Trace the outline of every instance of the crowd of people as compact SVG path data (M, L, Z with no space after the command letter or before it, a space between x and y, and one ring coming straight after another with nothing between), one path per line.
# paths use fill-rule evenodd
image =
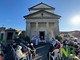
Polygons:
M76 43L78 42L74 40L66 40L68 39L64 40L63 39L60 43L58 40L54 39L53 39L51 43L51 44L48 54L49 60L79 60L80 58L80 43ZM73 53L76 53L76 56L72 57L70 56L74 56L73 55L71 51L70 54L67 58L64 53L62 57L60 57L60 51L63 46L66 51L67 46L71 46L75 48L75 52ZM70 52L72 49L73 48L70 48Z
M67 59L71 60L75 60L73 59L77 60L80 59L80 43L79 43L75 40L66 40L62 42L63 46L71 46L75 48L75 52L76 54L74 55L77 55L73 58L70 57ZM70 56L72 56L73 55L71 51ZM72 50L71 48L70 51Z
M13 44L13 48L15 49L16 57L17 59L15 60L28 60L36 58L35 57L35 53L36 55L35 50L33 43L28 43L24 41L25 42L20 42L22 43L18 44L16 48L14 48L15 46Z
M0 47L0 60L3 60L3 53ZM0 46L1 48L1 43Z
M2 44L0 44L1 45L0 48L0 60L26 60L30 60L35 58L36 51L34 47L33 43L29 42L31 43L27 43L26 41L20 40L19 42L15 42L15 39L12 44L8 44L6 47ZM11 52L11 57L7 57L10 56L10 54L8 55L6 54L10 53ZM4 53L4 57L3 55ZM17 39L18 41L18 38ZM11 58L12 59L10 59L10 58Z
M50 46L48 53L48 56L49 60L80 60L80 43L76 43L78 42L75 40L66 40L68 39L63 40L60 42L56 39L53 38L51 43ZM14 59L12 60L30 60L35 58L36 50L34 47L34 44L30 42L31 43L28 43L22 40L19 40L19 42L17 42L14 40L12 44L7 45L7 47L6 47L2 44L0 44L0 60L10 60L10 56L8 59L7 54L8 52L12 51L13 57ZM75 51L76 55L74 57L72 56L74 55L71 51L70 54L67 58L64 53L61 58L60 53L60 51L62 47L66 50L64 51L66 51L67 46L71 46L75 48L76 50ZM73 48L70 48L70 52L72 49Z

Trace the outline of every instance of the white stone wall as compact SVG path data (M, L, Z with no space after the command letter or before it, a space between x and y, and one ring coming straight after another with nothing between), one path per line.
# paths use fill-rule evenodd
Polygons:
M40 10L30 10L30 13L34 13ZM44 10L52 13L54 13L54 11L52 10Z
M3 40L5 40L5 30L1 30L3 31L0 31L0 38L2 33L3 35Z
M33 8L51 8L43 4L42 4L40 5L39 5Z
M49 12L54 13L54 10L56 9L51 8L51 7L44 4L41 4L37 5L30 9L30 13L34 13L35 12L40 11L40 12L37 13L33 15L33 14L29 16L26 16L25 20L26 18L26 35L30 36L31 38L34 34L35 36L39 37L39 30L40 31L45 31L45 39L47 36L48 41L49 40L53 39L51 38L57 36L59 33L59 19L58 21L59 17L60 16L55 16L53 13L53 15L49 13L46 13ZM41 11L39 10L43 10L44 8L44 11ZM47 12L45 12L46 10ZM42 14L43 12L43 16ZM37 28L36 29L36 27L37 27ZM37 36L37 35L38 35L38 36Z
M58 33L58 28L56 27L55 29L54 22L52 23L53 22L49 22L49 36L48 36L51 41L53 36L54 38L56 33L57 35ZM38 28L39 31L37 32L41 31L45 31L45 39L47 35L46 36L47 32L46 28L47 30L46 22L38 22L38 26L39 30ZM32 35L36 36L36 23L34 22L32 23L30 23L30 37L34 36ZM31 21L30 19L29 21Z
M37 14L31 17L42 17L42 13L43 13L43 17L54 17L51 15L43 12L38 14Z
M30 13L34 13L40 10L30 10Z
M36 22L34 23L39 22L51 22L55 23L59 20L57 19L27 19L26 22Z
M54 23L50 23L49 26L49 38L51 41L54 36L55 38L54 33Z
M54 11L52 10L44 10L52 13L54 13Z
M39 31L46 31L46 23L39 23Z

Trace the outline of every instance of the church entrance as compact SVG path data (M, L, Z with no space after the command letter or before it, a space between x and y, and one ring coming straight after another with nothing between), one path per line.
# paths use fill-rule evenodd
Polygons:
M40 31L39 34L40 41L43 42L45 41L45 31Z

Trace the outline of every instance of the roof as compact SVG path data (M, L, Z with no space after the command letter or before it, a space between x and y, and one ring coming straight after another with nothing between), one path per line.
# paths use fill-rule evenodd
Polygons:
M3 30L7 29L4 27L0 27L0 29L5 29Z
M29 15L24 16L25 19L31 16L41 12L50 13L48 14L54 15L59 18L62 17L58 15L50 12L43 10L39 10L41 11L38 11L34 13L29 14Z
M12 28L8 28L8 29L5 30L7 31L16 31L16 30Z
M46 4L41 2L41 3L38 4L30 8L29 9L29 10L34 8L35 7L42 4L51 8L51 9L55 9L55 8ZM36 9L37 8L35 8L35 9ZM41 8L40 7L40 9L41 9Z

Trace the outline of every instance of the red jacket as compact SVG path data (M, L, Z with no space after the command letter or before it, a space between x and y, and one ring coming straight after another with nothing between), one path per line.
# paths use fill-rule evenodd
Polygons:
M60 49L61 45L59 42L56 47L56 49Z

